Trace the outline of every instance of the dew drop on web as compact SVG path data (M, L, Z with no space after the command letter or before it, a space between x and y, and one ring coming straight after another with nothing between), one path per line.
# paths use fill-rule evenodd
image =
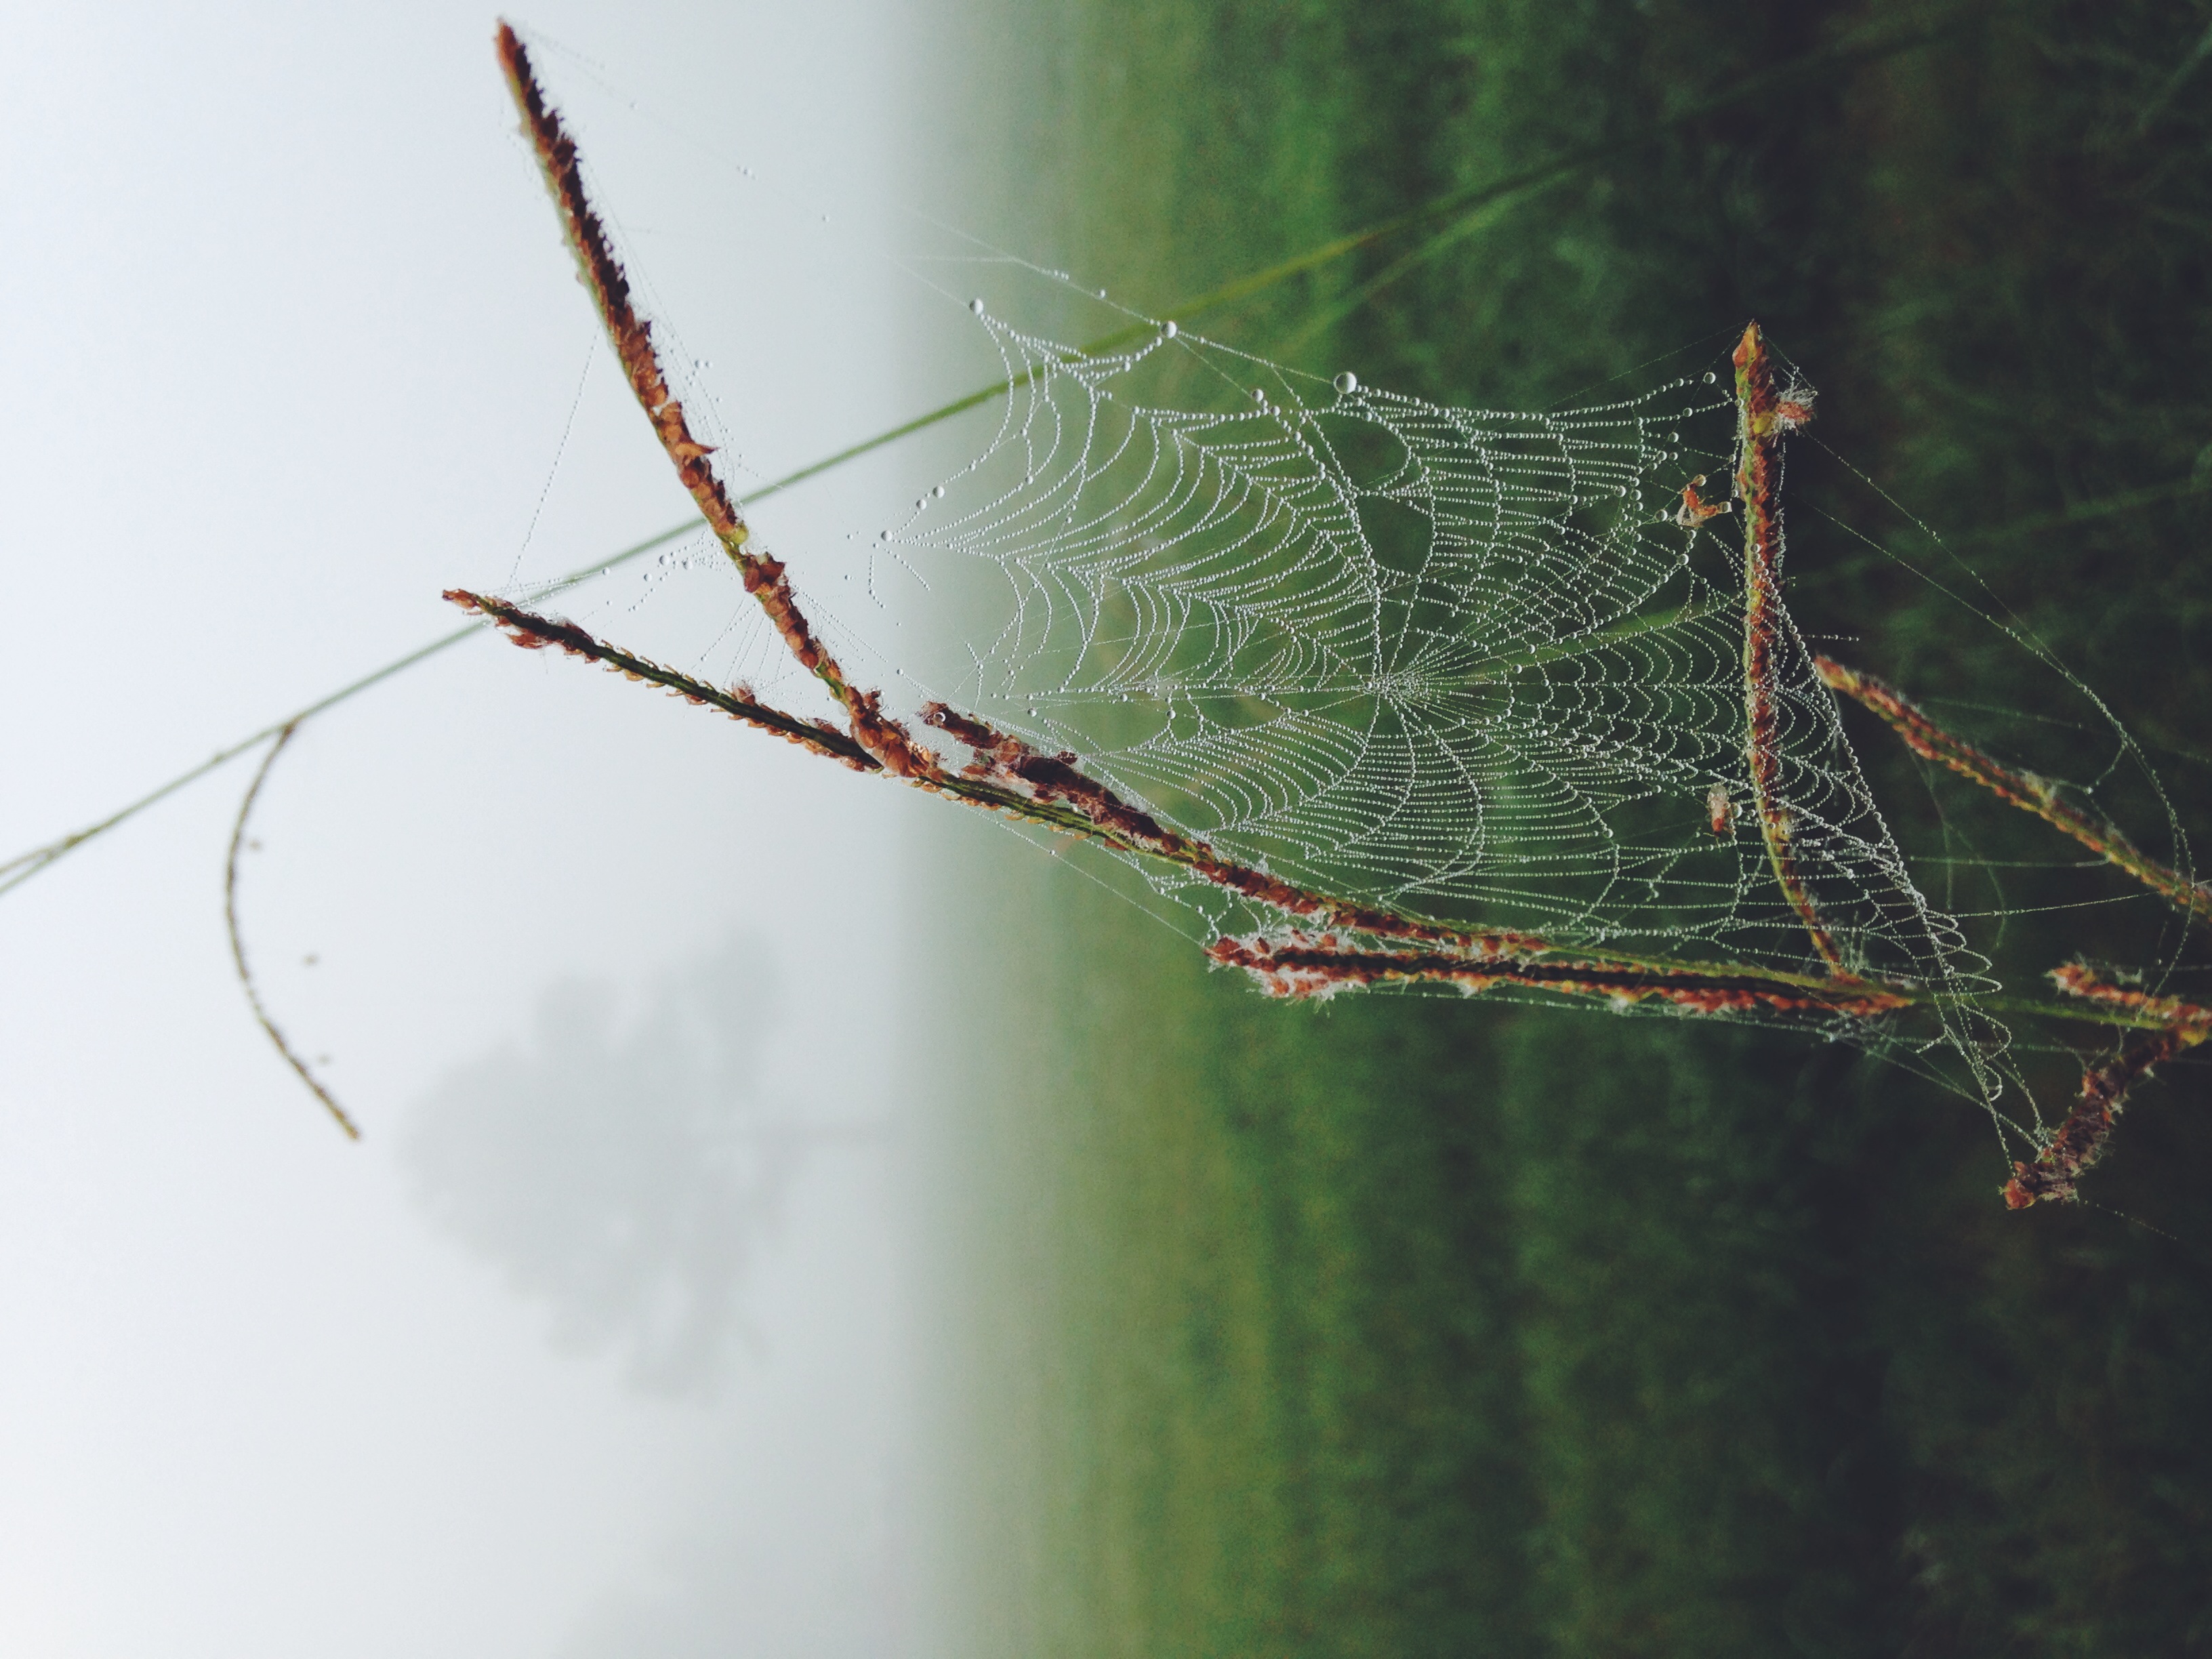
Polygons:
M1358 390L1359 383L1356 375L1348 370L1339 374L1334 380L1334 388L1339 394L1349 394Z

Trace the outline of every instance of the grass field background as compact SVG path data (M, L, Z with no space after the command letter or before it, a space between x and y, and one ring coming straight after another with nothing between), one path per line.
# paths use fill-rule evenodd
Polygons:
M1977 1108L1854 1053L1739 1030L1425 1000L1344 999L1325 1011L1269 1005L1069 862L947 813L916 880L927 958L918 1031L939 1057L941 1289L956 1626L975 1655L2149 1655L2212 1650L2212 1139L2203 1067L2175 1066L2135 1103L2084 1206L2007 1214L1997 1143ZM2154 747L2184 822L2212 835L2212 585L2197 487L2212 469L2212 65L2199 66L2212 9L2148 4L1784 8L1740 5L1199 3L975 9L933 69L950 112L926 152L974 178L976 220L1000 239L1156 309L1449 190L1616 140L1611 153L1437 239L1386 242L1205 325L1234 343L1444 401L1550 406L1758 319L1823 389L1819 434L1929 521ZM1908 535L1808 445L1791 462L1796 612L2006 752L2076 778L2102 754L2048 676L1856 540ZM2098 876L2025 869L1960 878L1939 900L2017 910L2003 944L2021 963L2142 953L2142 907L2072 908ZM2047 860L2041 827L1935 785L1869 730L1863 751L1909 849ZM2157 847L2148 801L2116 780L2106 797ZM2074 1061L2051 1054L2039 1075L2062 1101Z

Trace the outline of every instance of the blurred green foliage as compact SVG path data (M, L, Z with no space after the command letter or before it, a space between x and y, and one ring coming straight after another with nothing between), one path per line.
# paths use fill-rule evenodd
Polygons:
M2212 1149L2203 1067L2173 1066L2134 1103L2083 1206L2008 1215L1995 1195L2007 1164L1980 1110L1893 1066L1751 1030L1425 1000L1352 997L1321 1010L1268 1005L1108 892L968 823L945 830L973 964L936 1008L969 1058L961 1308L978 1652L1063 1655L2150 1655L2212 1650ZM1822 389L1817 434L1925 520L2152 745L2182 823L2212 836L2212 576L2197 486L2212 472L2212 6L2112 0L1922 8L1576 0L1071 3L1000 15L1029 192L1018 205L1029 246L1158 307L1439 194L1596 144L1620 148L1432 246L1401 237L1267 295L1206 331L1429 398L1527 408L1663 376L1686 342L1713 349L1752 315ZM1791 453L1792 600L1800 623L2010 757L2087 784L2111 753L2066 684L1882 553L1971 580L1812 443ZM2036 968L2082 949L2136 961L2175 945L2139 905L2035 913L2116 891L2100 872L1929 865L1939 902L2010 909L2005 959ZM1876 726L1851 728L1909 848L2003 865L2062 858L2042 826L1924 775ZM2118 774L2100 797L2163 854L2156 799ZM1825 52L1818 67L1696 119L1669 116ZM1929 37L1888 55L1837 53L1870 29ZM2062 1103L2075 1060L2052 1052L2035 1076Z

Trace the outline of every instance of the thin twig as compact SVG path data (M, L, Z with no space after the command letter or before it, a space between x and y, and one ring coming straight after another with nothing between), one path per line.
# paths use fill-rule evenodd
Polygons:
M2087 814L2061 798L2057 784L2031 773L2007 768L1976 747L1945 730L1897 690L1879 679L1821 656L1814 656L1814 667L1826 685L1860 702L1889 725L1917 755L1941 763L2014 806L2035 814L2157 892L2197 921L2212 924L2212 890L2144 855L2118 829Z
M2049 977L2064 994L2125 1011L2130 1014L2166 1025L2212 1034L2212 1009L2173 997L2161 996L2112 979L2084 962L2073 962L2050 971Z
M297 721L281 726L243 799L229 845L225 875L225 919L236 973L255 1018L280 1054L327 1109L340 1128L352 1139L362 1138L359 1127L294 1048L267 1011L247 959L238 917L237 896L240 860L252 811L270 771L296 732Z
M2203 1038L2203 1029L2175 1027L2130 1043L2113 1060L2085 1072L2080 1101L2033 1163L2015 1162L2013 1176L2002 1190L2008 1208L2023 1209L2037 1202L2074 1199L2079 1176L2100 1158L2129 1091L2155 1066Z
M2032 1164L2021 1161L2002 1192L2008 1208L2021 1209L2038 1202L2074 1199L2080 1175L2100 1158L2130 1089L2160 1063L2212 1036L2212 1009L2171 997L2162 997L2109 979L2083 962L2053 969L2050 976L2063 993L2142 1017L2163 1021L2165 1028L2127 1045L2112 1059L2085 1071L2079 1103Z
M1443 954L1346 949L1326 934L1318 939L1218 939L1208 951L1215 963L1247 970L1270 994L1294 999L1325 996L1346 987L1416 980L1454 983L1472 993L1506 984L1606 1000L1620 1006L1653 1000L1700 1014L1754 1012L1838 1013L1864 1018L1907 1007L1917 1000L1910 994L1842 978L1790 983L1766 969L1721 964L1712 968L1634 966L1587 960L1520 960L1505 956L1483 961Z
M751 533L711 463L712 447L697 441L662 368L649 323L637 315L626 273L615 255L585 188L578 150L536 80L526 49L510 25L501 21L496 38L499 58L575 257L632 390L700 513L794 657L824 684L846 714L859 744L896 775L924 778L937 773L937 757L915 743L902 724L881 713L879 694L854 687L806 622L781 562L750 550Z
M1796 422L1775 392L1768 353L1756 322L1748 325L1733 356L1739 411L1739 459L1735 490L1744 505L1746 750L1755 811L1777 885L1804 925L1818 955L1839 976L1847 973L1839 947L1820 915L1798 864L1790 810L1780 799L1781 772L1776 689L1778 653L1784 647L1780 586L1781 530L1778 512L1782 438Z
M573 623L543 617L496 598L455 587L442 595L449 602L493 618L513 643L527 649L557 648L571 655L601 663L629 679L659 684L696 705L717 707L732 716L862 771L879 771L882 764L854 740L827 723L814 723L755 701L741 688L727 692L602 641Z

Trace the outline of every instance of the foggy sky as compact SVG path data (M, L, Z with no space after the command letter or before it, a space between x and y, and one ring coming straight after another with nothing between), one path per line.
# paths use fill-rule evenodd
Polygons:
M856 999L896 1006L899 855L911 803L583 666L471 643L304 729L264 792L240 901L266 998L367 1131L347 1144L266 1045L232 981L222 928L221 857L246 774L235 768L77 854L5 901L0 975L0 1651L50 1656L894 1654L921 1650L908 1252L900 1134L911 1107L878 1044L846 1023ZM88 821L229 741L455 624L441 589L546 577L684 520L688 506L606 358L492 64L489 10L416 2L370 9L236 4L11 9L1 75L1 545L9 605L0 842L10 854ZM574 54L546 60L556 97L610 112L587 130L619 222L713 396L735 477L769 477L911 415L911 283L838 249L912 183L899 169L923 14L869 5L600 8L563 1L523 16ZM896 460L775 502L755 524L793 559L830 557L903 478ZM723 626L618 577L573 599L579 619L671 649ZM649 157L673 127L700 133L781 192L742 199L726 170L672 216ZM802 1124L887 1127L794 1139Z

